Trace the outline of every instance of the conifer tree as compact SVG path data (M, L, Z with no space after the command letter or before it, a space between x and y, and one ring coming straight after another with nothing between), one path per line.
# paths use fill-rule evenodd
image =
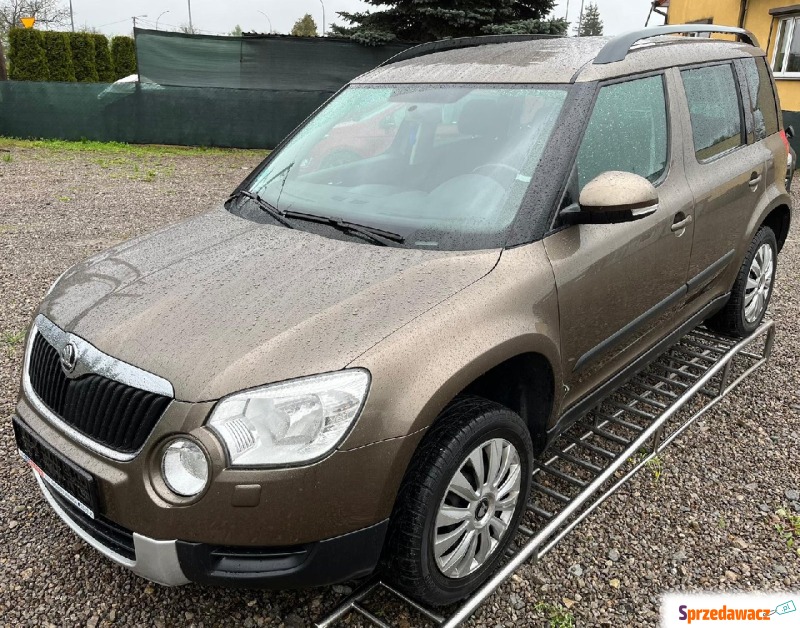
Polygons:
M49 74L42 31L31 29L22 29L14 28L9 33L9 61L10 65L9 76L10 80L27 81L49 81Z
M94 40L95 48L95 61L99 82L108 83L114 82L115 78L115 74L110 52L109 42L106 36L102 34L92 34Z
M92 34L81 32L69 33L70 43L76 79L79 82L84 82L95 83L99 81L95 57L95 43Z
M348 37L367 45L379 45L393 40L426 42L441 39L507 33L534 33L565 34L567 29L566 20L546 20L555 5L555 0L364 0L369 4L375 6L377 10L357 13L339 12L339 16L347 26L334 25L331 29L334 34Z
M578 37L602 36L604 29L603 21L600 17L599 9L595 3L590 3L584 12L578 30Z
M56 82L76 82L69 37L66 32L50 31L45 31L43 34L43 40L49 71L49 80Z

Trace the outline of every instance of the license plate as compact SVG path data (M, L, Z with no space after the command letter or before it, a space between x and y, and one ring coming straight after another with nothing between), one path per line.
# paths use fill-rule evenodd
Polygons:
M12 420L19 453L22 457L50 488L87 516L94 518L97 511L97 492L95 478L90 474L70 461L37 436L28 426L15 416Z
M79 510L91 518L95 519L95 513L87 506L74 497L51 478L30 458L22 451L18 450L20 455L39 476L54 490Z

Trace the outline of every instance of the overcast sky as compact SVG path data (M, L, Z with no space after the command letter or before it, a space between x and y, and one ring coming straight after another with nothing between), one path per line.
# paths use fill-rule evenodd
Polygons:
M193 23L197 30L217 34L229 33L238 23L245 30L267 31L269 21L259 11L267 13L275 31L286 33L298 17L307 12L312 14L321 28L322 8L319 0L230 0L223 2L216 0L191 0ZM188 0L129 0L125 2L110 2L106 0L72 0L75 17L76 29L85 26L97 28L110 35L131 33L133 13L146 16L139 25L153 28L156 20L163 11L170 11L160 17L160 28L175 28L188 22ZM651 0L596 0L606 27L606 34L615 34L644 26ZM336 11L362 11L369 6L358 0L324 0L328 25L337 19ZM569 0L569 19L577 23L581 0ZM561 17L566 14L567 0L560 0L553 15ZM660 24L664 20L657 17L655 23ZM68 0L61 0L66 5Z

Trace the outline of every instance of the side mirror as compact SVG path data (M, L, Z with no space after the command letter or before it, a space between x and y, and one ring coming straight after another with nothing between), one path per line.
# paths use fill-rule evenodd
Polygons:
M572 206L562 211L562 218L569 224L609 224L635 221L653 214L658 210L658 193L654 185L642 176L626 172L611 171L601 174L587 184L581 192L578 206Z
M795 132L792 125L789 125L785 130L786 137L789 139L793 139L795 136Z

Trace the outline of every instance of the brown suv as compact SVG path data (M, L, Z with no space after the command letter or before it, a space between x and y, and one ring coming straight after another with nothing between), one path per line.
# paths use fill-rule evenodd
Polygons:
M77 534L108 557L149 579L171 585L193 582L278 587L318 585L365 575L382 562L401 589L435 605L451 602L476 589L502 557L525 508L534 460L552 438L686 331L703 322L721 333L743 336L758 327L770 300L777 255L787 236L791 213L785 182L788 148L772 79L762 51L744 30L714 28L739 35L746 42L651 36L709 28L687 26L646 31L614 39L489 38L418 48L353 81L282 143L221 208L100 254L63 274L44 299L28 337L21 394L14 422L20 452L30 461L46 500ZM318 166L318 146L386 110L394 113L376 141L350 159Z

